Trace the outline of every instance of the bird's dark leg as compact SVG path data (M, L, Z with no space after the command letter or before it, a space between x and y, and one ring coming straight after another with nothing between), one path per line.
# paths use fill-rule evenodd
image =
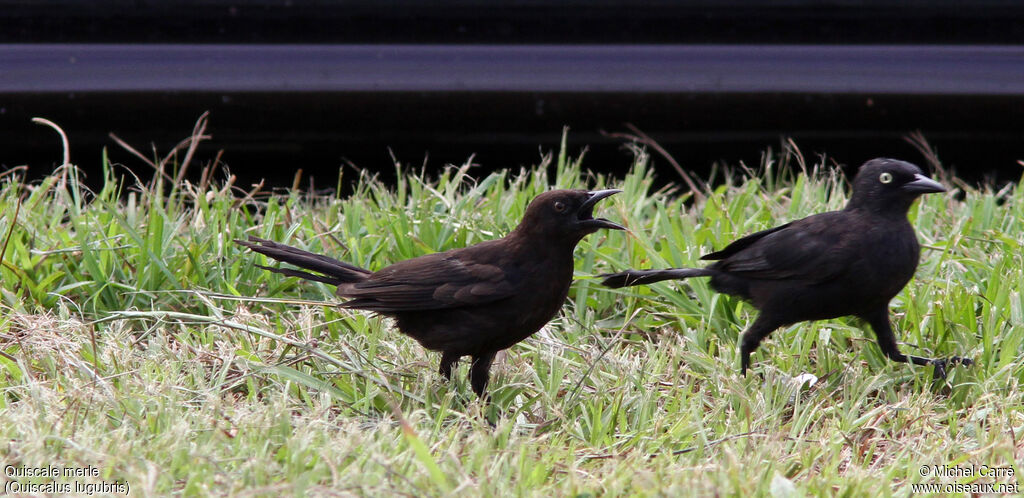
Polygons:
M888 310L884 309L863 317L871 326L876 335L877 343L884 354L892 361L907 363L911 363L924 366L932 363L932 359L910 355L906 355L900 352L895 337L888 315Z
M469 374L470 383L473 390L480 398L485 398L485 391L489 376L489 369L496 353L493 352L478 356L473 356Z
M447 380L451 380L451 373L453 368L460 359L460 355L450 352L443 352L440 363L439 370L440 375Z
M757 349L761 341L765 338L780 325L773 320L765 317L764 312L756 318L754 322L742 335L740 339L741 359L741 373L744 377L749 366L751 353Z
M925 366L934 365L933 379L942 379L946 378L946 367L961 364L969 367L973 362L972 360L955 356L947 359L933 359L904 354L899 351L889 317L887 307L863 317L871 326L875 333L879 347L888 358L893 361Z

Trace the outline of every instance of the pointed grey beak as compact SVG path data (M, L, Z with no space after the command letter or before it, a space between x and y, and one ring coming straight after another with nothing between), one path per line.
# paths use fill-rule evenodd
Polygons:
M588 192L589 197L580 207L579 212L579 221L584 227L598 229L603 228L621 230L626 228L622 226L603 218L593 218L593 209L597 202L612 195L622 192L620 189L608 189Z
M945 192L946 188L939 183L921 174L915 174L915 179L901 186L900 189L908 192L919 193L928 193Z

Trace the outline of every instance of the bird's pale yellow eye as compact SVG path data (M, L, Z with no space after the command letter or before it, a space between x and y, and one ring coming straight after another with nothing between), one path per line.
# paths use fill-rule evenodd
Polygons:
M879 181L884 184L888 184L892 182L893 181L893 177L891 173L887 172L882 172L879 178Z
M560 212L565 212L566 208L566 206L563 202L557 201L554 204L554 208L557 212L562 213Z

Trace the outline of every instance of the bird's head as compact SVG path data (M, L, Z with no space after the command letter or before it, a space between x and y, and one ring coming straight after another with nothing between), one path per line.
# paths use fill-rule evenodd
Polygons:
M595 218L592 213L597 202L622 191L615 189L593 191L579 190L555 190L540 194L531 201L522 220L516 230L552 238L567 239L576 242L586 235L603 228L619 230L625 230L622 226L603 218Z
M905 214L915 199L922 194L947 191L944 187L924 174L919 167L911 163L894 159L878 158L869 161L860 167L853 181L853 191L847 208L861 208L881 212Z

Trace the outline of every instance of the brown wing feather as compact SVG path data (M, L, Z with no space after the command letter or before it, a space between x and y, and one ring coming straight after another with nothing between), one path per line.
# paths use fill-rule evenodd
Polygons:
M433 254L402 261L378 271L364 281L338 287L338 295L354 298L342 305L346 307L384 312L431 310L483 304L508 297L519 291L517 279L508 272L511 268L496 261L486 260L480 261L472 256L479 254L493 254L478 249L480 245L469 248Z

